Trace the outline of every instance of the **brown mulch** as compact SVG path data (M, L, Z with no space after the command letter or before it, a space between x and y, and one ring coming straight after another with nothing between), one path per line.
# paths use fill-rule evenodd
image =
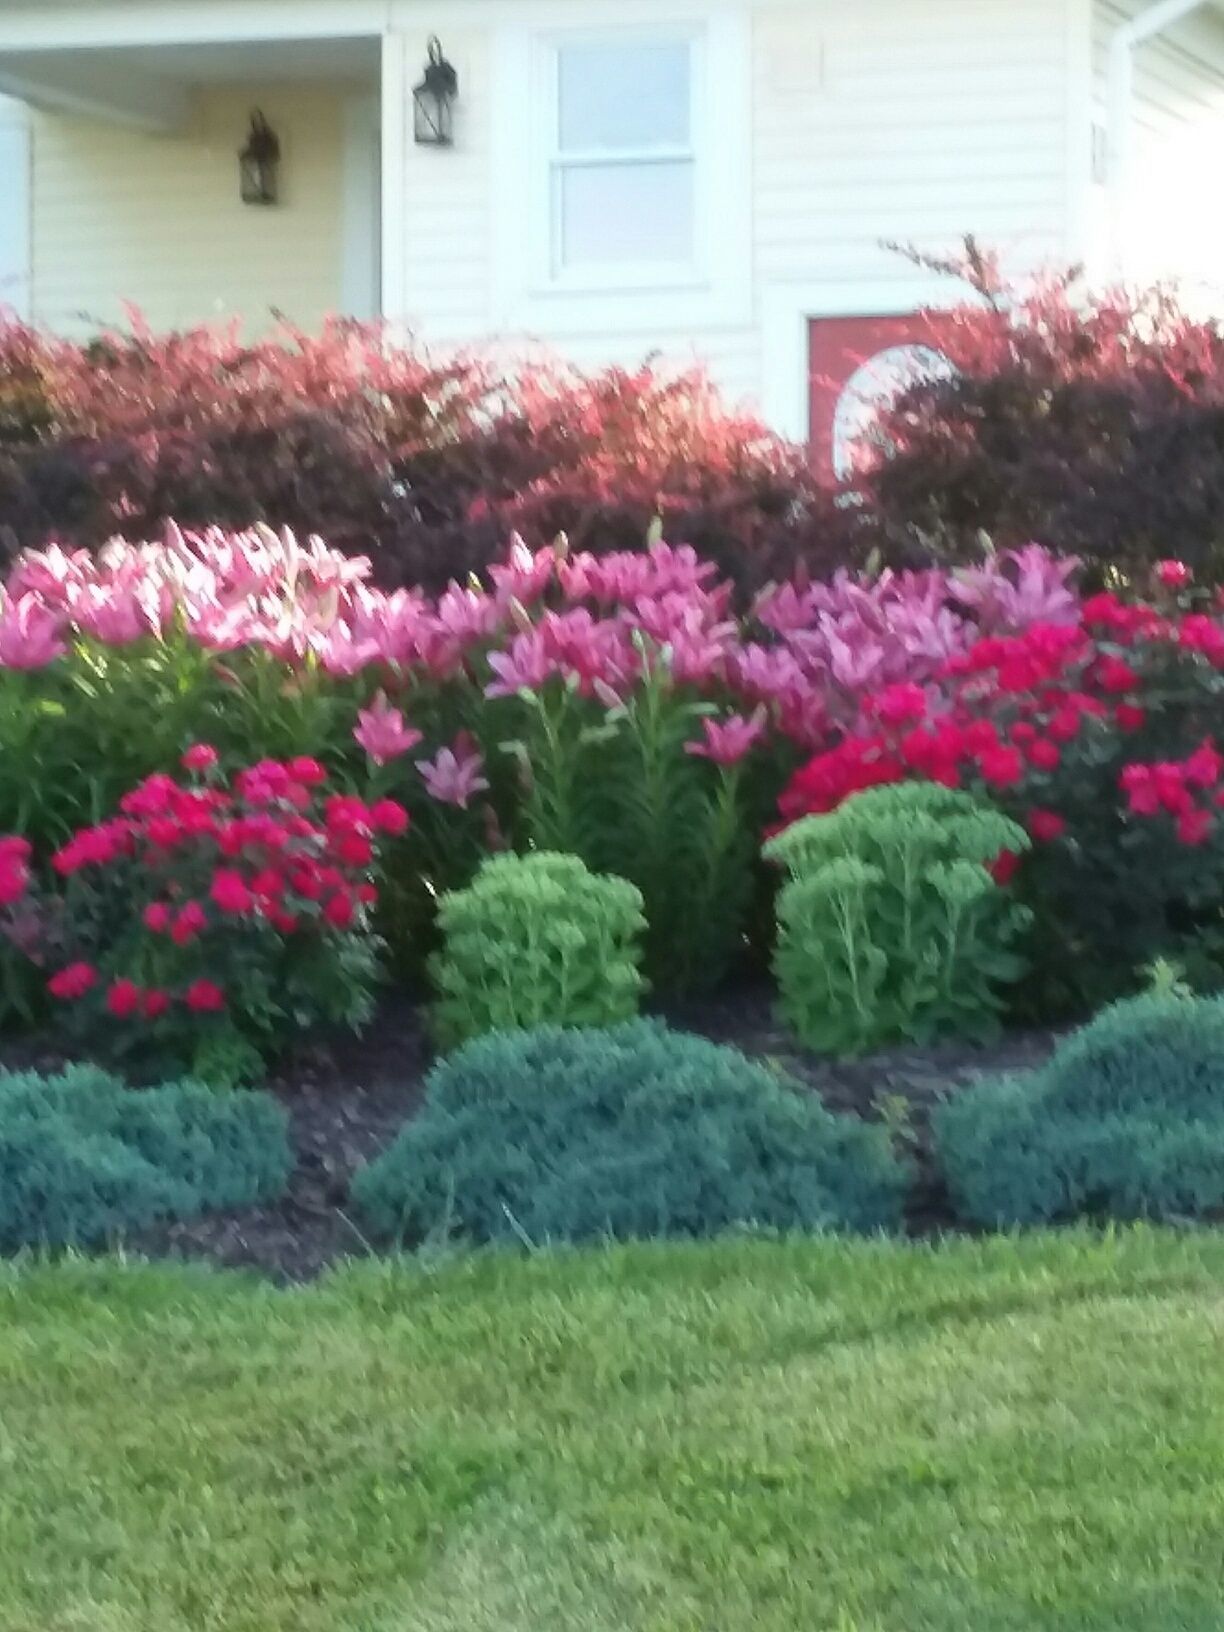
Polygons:
M267 1086L287 1107L296 1165L286 1194L277 1204L160 1227L129 1239L127 1249L147 1256L202 1259L221 1266L249 1268L283 1283L305 1282L345 1258L365 1256L372 1250L346 1207L352 1172L387 1146L420 1104L431 1052L421 1012L409 1002L387 1003L361 1038L312 1039L287 1059ZM1056 1038L1050 1032L1016 1032L985 1049L954 1045L897 1048L850 1062L818 1056L801 1049L773 1017L771 991L762 983L670 1006L663 1013L668 1022L763 1057L819 1094L831 1110L889 1121L919 1169L907 1224L914 1235L927 1235L953 1227L949 1206L929 1161L927 1131L930 1113L939 1100L980 1075L1031 1068L1047 1059ZM0 1049L0 1068L51 1069L63 1060L45 1041Z

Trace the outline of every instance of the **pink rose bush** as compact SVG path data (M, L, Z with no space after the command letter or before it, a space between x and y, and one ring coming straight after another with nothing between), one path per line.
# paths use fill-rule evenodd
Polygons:
M258 762L227 778L211 745L193 744L182 756L182 776L156 772L123 795L116 813L75 832L50 860L64 897L70 933L45 978L46 996L65 1022L86 1036L91 1046L121 1058L232 1079L258 1070L260 1061L312 1020L358 1025L369 1012L378 965L369 917L379 898L376 871L380 844L407 831L408 812L389 798L368 802L347 793L328 792L326 771L312 758ZM0 890L11 873L14 888L27 882L30 847L19 839L0 839Z

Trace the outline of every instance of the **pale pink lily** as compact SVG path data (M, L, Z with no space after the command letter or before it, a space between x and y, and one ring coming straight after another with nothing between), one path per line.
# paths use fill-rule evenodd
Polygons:
M345 623L336 623L330 629L313 634L310 642L325 672L335 677L351 677L382 657L379 642L373 639L357 637Z
M731 715L721 721L709 718L702 719L703 741L686 743L685 752L693 756L707 758L724 767L734 766L747 755L764 734L766 722L766 710L759 706L750 717Z
M47 607L68 605L93 571L93 560L85 550L78 550L68 553L54 542L41 552L27 551L19 557L9 576L7 589L15 600L27 593L35 594Z
M298 577L308 579L319 588L343 588L362 583L371 576L372 564L368 557L349 557L328 547L319 535L311 535L305 549L297 545L292 532L286 528L281 532L287 553L295 546L297 550L296 561Z
M432 760L419 760L415 762L430 796L436 801L466 809L471 798L477 793L488 789L489 784L482 775L484 760L469 733L461 732L452 746L441 748Z
M152 588L139 583L134 588L119 584L89 587L73 602L72 617L78 629L108 644L117 646L131 643L161 629L170 612L170 605Z
M267 624L252 612L248 604L242 603L235 606L221 606L214 604L194 605L188 604L185 608L185 622L188 633L203 646L215 651L230 651L247 645L270 643L270 631Z
M355 739L375 764L382 765L409 752L422 741L422 732L406 725L402 713L390 705L385 695L379 692L368 709L359 711L358 724L353 733Z
M14 600L10 600L0 615L0 667L28 670L44 667L65 654L67 648L61 637L61 618L58 612L42 605L35 595L27 593Z

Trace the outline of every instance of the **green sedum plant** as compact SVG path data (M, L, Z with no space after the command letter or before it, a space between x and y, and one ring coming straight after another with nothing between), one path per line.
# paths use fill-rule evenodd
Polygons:
M415 1242L446 1232L474 1242L551 1242L662 1236L704 1237L737 1225L869 1231L898 1224L907 1180L884 1128L829 1114L817 1098L734 1050L639 1019L603 1030L577 1031L552 1028L480 1038L434 1068L428 1081L425 1108L384 1154L355 1177L353 1199L365 1227L379 1239Z
M240 1207L275 1198L283 1191L290 1168L286 1113L268 1096L254 1093L223 1095L197 1082L183 1081L144 1091L133 1090L95 1066L86 1064L47 1078L34 1073L0 1076L0 1246L7 1250L33 1246L88 1246L168 1218L188 1218L209 1210Z
M1029 839L1019 825L960 791L927 782L880 787L858 794L829 814L806 817L768 841L763 854L790 874L777 899L778 935L774 965L781 992L781 1011L806 1046L834 1053L855 1053L899 1040L925 1042L944 1034L983 1039L998 1029L1000 987L1019 978L1025 965L1012 948L1031 915L1011 898L993 875L1001 857L1028 849Z
M443 948L430 959L430 972L439 996L434 1009L435 1032L445 1048L482 1033L542 1025L601 1026L635 1015L641 990L640 938L645 925L640 891L623 879L591 873L577 856L538 852L527 856L499 855L485 861L469 887L442 896L438 909Z
M1224 998L1195 998L1176 986L1115 1004L1061 1044L1047 1066L1027 1075L987 1080L958 1095L937 1113L934 1124L936 1152L957 1211L965 1219L990 1225L1031 1224L1086 1215L1123 1219L1197 1216L1224 1206Z

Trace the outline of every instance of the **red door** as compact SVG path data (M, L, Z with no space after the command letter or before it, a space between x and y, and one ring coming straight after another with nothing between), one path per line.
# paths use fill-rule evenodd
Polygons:
M817 467L824 475L843 483L853 475L857 448L869 437L879 409L922 375L947 376L953 367L940 347L940 337L949 320L940 313L916 312L883 315L810 318L808 338L810 440Z

